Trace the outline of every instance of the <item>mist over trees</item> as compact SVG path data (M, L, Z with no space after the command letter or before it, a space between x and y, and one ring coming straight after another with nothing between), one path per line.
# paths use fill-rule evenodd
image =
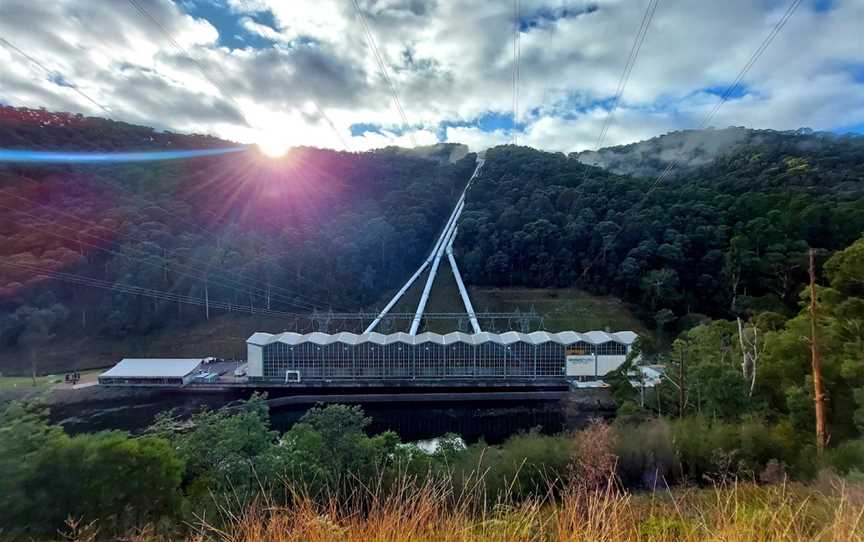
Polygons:
M806 278L806 251L812 246L829 254L850 245L864 230L864 137L837 137L762 131L759 138L701 167L686 169L656 185L655 178L625 177L584 165L574 158L510 145L487 150L487 163L470 191L456 243L468 282L475 284L538 286L580 285L596 293L613 293L635 304L647 320L653 320L661 330L683 316L700 314L726 318L769 310L791 315L796 311L799 291Z

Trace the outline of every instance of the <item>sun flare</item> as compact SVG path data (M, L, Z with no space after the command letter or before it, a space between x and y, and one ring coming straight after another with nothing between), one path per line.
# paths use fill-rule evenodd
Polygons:
M272 139L265 139L257 142L257 145L261 153L272 158L279 158L285 155L288 149L288 145L284 142L274 138Z

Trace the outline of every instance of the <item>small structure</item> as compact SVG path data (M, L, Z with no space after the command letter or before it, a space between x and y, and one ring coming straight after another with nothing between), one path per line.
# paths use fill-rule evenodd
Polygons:
M193 380L195 371L202 363L202 358L182 359L156 358L147 359L133 358L125 358L107 371L98 376L99 385L112 386L179 387L184 386Z

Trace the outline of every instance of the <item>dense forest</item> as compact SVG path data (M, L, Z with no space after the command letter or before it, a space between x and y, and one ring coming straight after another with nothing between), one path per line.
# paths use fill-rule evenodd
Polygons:
M683 316L731 317L769 310L789 315L796 311L799 290L806 278L806 255L809 247L819 248L823 257L854 242L864 229L864 139L762 131L752 144L716 158L708 165L686 169L656 185L654 177L627 177L584 165L575 158L512 145L490 149L482 174L471 189L457 244L469 283L545 286L578 284L598 293L613 293L638 305L644 317L664 329Z
M264 158L253 149L237 154L173 161L87 165L37 165L11 162L0 166L0 347L28 347L60 332L112 336L143 335L171 323L197 323L209 317L204 308L189 303L207 298L213 311L235 307L263 311L356 310L373 303L411 272L428 250L474 167L474 155L464 155L455 164L447 161L459 147L450 145L409 155L396 148L354 154L299 147L280 160ZM225 146L226 142L203 136L182 136L111 121L5 107L0 122L0 148L68 150L155 150ZM106 284L145 289L148 295L134 295L100 288Z

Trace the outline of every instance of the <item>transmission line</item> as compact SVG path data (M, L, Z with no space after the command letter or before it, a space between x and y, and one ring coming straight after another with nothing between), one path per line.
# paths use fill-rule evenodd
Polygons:
M352 152L348 144L332 120L326 112L320 105L316 99L312 96L311 100L317 112L326 122L337 137L342 146L346 152Z
M414 135L410 130L410 125L398 95L397 87L389 74L386 63L377 46L365 15L360 6L357 0L351 0L359 17L370 50L378 65L381 74L387 83L392 95L393 101L401 118L404 127L413 146L417 145Z
M638 29L624 68L619 79L618 85L609 108L606 115L599 135L594 147L595 151L599 151L606 137L616 109L626 87L640 51L647 35L648 30L660 0L650 0L647 6ZM585 176L586 178L590 168L586 167Z
M232 94L228 92L210 76L206 68L194 57L178 42L174 38L167 28L136 0L127 0L132 7L143 17L150 21L164 35L171 45L191 62L193 63L205 79L217 89L221 95L228 99L238 108L238 112L241 116L246 124L249 125L248 119L244 116L242 107Z
M517 127L518 117L519 95L520 73L521 47L521 28L520 15L521 9L520 0L514 0L513 6L514 12L513 58L512 89L512 141L515 146L518 142Z
M89 242L83 241L79 238L71 238L46 229L22 223L22 226L77 244L86 246L160 270L164 270L164 265L147 259L160 256L129 247L123 249L143 255L143 258L133 256ZM196 274L201 270L181 264L171 266L176 274L224 287L242 296L251 295L255 292L266 295L266 290L249 286L241 281L229 279L210 278L209 274L205 272L203 276ZM12 208L5 205L0 205L2 207L40 221L50 226L74 231L76 235L82 235L101 242L114 242L88 233L81 233L73 228L55 223L27 212ZM276 294L270 294L275 298L290 306L311 310L318 310L316 305L302 301L303 296L295 295L297 302ZM182 271L177 269L190 269L191 273Z
M150 297L154 299L236 312L243 312L270 317L287 318L298 318L298 314L266 309L257 309L246 305L191 296L173 293L155 289L140 287L118 282L112 282L76 274L62 272L28 264L0 260L0 266L33 273L37 276L68 282L79 285L104 289L126 294Z
M17 53L34 65L41 69L51 77L56 77L58 74L48 68L43 64L4 38L0 37L0 44ZM62 87L69 88L88 101L105 112L110 115L111 111L73 84L62 85L58 83L54 83ZM63 81L68 81L61 74L59 78Z
M784 14L753 53L748 61L740 71L732 83L728 86L718 102L704 118L698 126L697 130L701 130L708 126L722 106L726 103L739 87L744 78L777 36L800 5L803 0L793 0ZM645 202L653 191L667 178L680 162L681 158L679 156L669 163L653 182L640 200L625 213L630 216ZM585 277L604 251L601 251L586 267L580 276ZM605 244L610 244L616 240L623 230L620 226L618 230Z
M243 287L246 294L250 289L264 296L268 296L289 305L298 306L292 298L305 301L309 308L317 308L318 304L330 306L330 303L307 295L301 295L286 288L270 284L259 279L249 279L238 273L226 271L209 262L192 258L187 258L188 262L201 266L197 267L176 263L171 266L190 270L194 272L204 269L216 269L215 273L217 277L222 276ZM69 217L89 226L103 230L113 235L129 239L145 246L152 244L167 252L165 248L161 247L154 241L115 231L106 227L79 217L73 213L56 209L49 206L0 189L0 194L18 199L45 209L60 215ZM91 233L83 233L88 237L97 241L116 244L121 250L132 250L149 258L154 257L164 258L165 254L148 253L141 249L129 247L123 247L116 241L95 235ZM0 204L0 206L14 211L34 219L46 221L45 219L27 212ZM68 226L58 225L60 227L74 231L77 237L81 232ZM202 280L209 280L210 273L205 270L205 276ZM256 283L265 287L255 287ZM80 243L80 238L74 241ZM284 291L284 296L278 293Z

